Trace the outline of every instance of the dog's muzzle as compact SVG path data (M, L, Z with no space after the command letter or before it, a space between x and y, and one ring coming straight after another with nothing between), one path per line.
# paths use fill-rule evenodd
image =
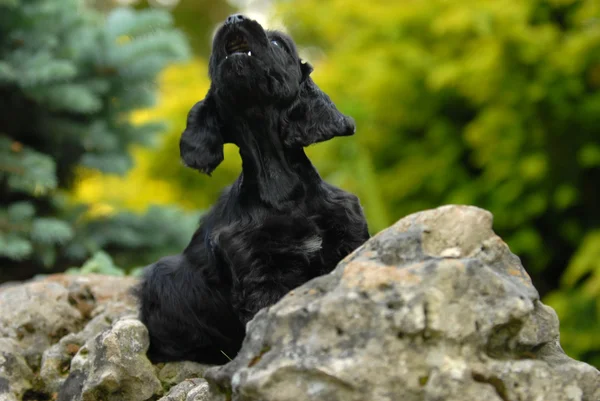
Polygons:
M249 44L247 39L241 30L236 30L227 35L225 43L226 57L227 58L232 55L237 54L251 56L251 52ZM241 14L233 14L228 17L225 22L225 26L234 26L242 23L248 19Z
M225 25L230 25L242 22L242 21L246 20L246 17L241 14L233 14L226 18Z

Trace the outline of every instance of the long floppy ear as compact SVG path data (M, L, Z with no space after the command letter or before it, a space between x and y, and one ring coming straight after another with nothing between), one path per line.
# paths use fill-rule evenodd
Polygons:
M283 139L285 145L289 147L304 147L314 143L325 141L335 136L347 136L355 133L355 124L353 119L341 113L336 107L327 94L320 90L309 75L312 71L312 66L308 63L302 63L301 68L303 76L298 96L286 113L283 121L286 133Z
M222 125L219 120L215 102L209 92L205 99L195 104L188 114L186 128L181 137L180 142L180 156L186 166L196 169L208 175L224 160L223 149L224 141L222 133Z

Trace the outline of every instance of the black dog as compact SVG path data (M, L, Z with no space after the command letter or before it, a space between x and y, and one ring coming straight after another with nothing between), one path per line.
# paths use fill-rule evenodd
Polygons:
M340 260L369 239L367 227L358 198L323 181L305 154L303 147L338 136L353 135L355 128L353 120L339 112L326 94L319 89L309 76L313 68L300 60L292 39L278 31L266 31L256 22L238 14L229 17L215 36L209 69L212 85L205 99L191 109L180 144L181 157L186 165L209 175L223 159L223 143L235 143L240 149L243 171L235 183L225 191L210 212L204 216L190 243L181 255L163 258L148 269L140 288L141 318L148 328L151 342L149 356L153 361L190 360L208 363L224 363L238 352L245 333L245 324L262 308L271 305L292 289L317 276L330 272Z

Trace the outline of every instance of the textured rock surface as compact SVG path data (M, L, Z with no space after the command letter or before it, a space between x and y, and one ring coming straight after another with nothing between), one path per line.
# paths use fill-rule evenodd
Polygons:
M81 312L69 302L69 291L64 287L56 283L39 283L34 282L24 286L9 287L0 293L0 338L10 338L16 341L23 350L23 355L27 361L34 369L39 367L41 356L44 350L69 332L78 331L83 321Z
M182 382L187 379L191 379L202 378L207 369L211 366L207 365L204 365L187 361L175 362L157 365L158 373L158 379L162 382L164 390L168 390L172 387Z
M207 382L203 379L188 379L175 386L163 397L158 400L160 401L209 401L209 387Z
M31 389L34 378L33 372L29 367L26 362L17 343L13 339L5 338L0 338L0 401L20 400L27 390Z
M447 206L409 216L379 234L340 264L332 274L318 278L295 290L273 307L261 311L249 325L249 334L239 355L230 364L207 371L206 377L214 400L300 401L304 400L353 401L417 400L560 401L600 401L600 373L591 366L571 360L560 349L557 317L552 309L542 304L519 260L493 231L491 214L475 207Z
M112 321L123 315L135 313L136 309L134 299L128 292L136 280L131 278L109 277L98 275L79 276L69 275L52 275L23 284L13 283L0 287L0 401L24 398L34 400L54 397L69 373L71 359L86 341L112 325Z
M169 399L178 400L183 393L183 401L203 401L207 399L208 384L201 379L208 366L187 362L152 365L145 356L149 341L146 328L136 318L137 308L130 290L137 281L132 278L91 275L85 276L53 275L35 279L27 283L11 283L0 287L0 401L40 400L127 401L157 399L179 383L178 392L168 392Z
M600 401L600 374L596 369L566 357L559 345L558 321L555 312L542 304L519 260L491 230L492 218L488 212L472 207L449 206L409 216L378 235L343 261L331 275L320 277L295 290L271 308L261 311L249 325L249 334L239 355L229 365L213 368L189 362L152 365L145 356L148 345L147 329L136 318L136 306L129 290L136 280L122 277L54 275L23 284L13 283L0 287L0 401L41 400L70 401L250 401L324 400L329 401L480 401Z
M58 401L100 400L105 401L142 401L150 398L162 390L161 384L156 375L154 368L146 356L149 343L148 333L146 328L138 319L125 317L116 322L110 329L106 330L87 341L85 345L80 348L71 362L70 375L59 390Z
M135 306L122 302L116 301L113 303L108 303L100 306L94 310L94 315L86 325L84 329L76 333L71 333L65 336L57 343L46 350L43 354L40 372L40 376L44 383L45 390L50 393L58 392L70 372L71 362L73 358L89 339L93 339L100 333L110 328L113 323L121 317L137 313Z

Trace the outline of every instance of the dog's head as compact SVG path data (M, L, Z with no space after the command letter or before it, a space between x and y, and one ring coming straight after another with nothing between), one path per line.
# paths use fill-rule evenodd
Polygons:
M253 104L267 105L274 102L282 102L291 101L298 91L303 74L308 76L310 65L300 62L294 42L288 36L276 31L265 31L258 22L246 18L238 14L229 17L225 23L217 32L214 39L209 66L209 73L213 86L219 92L215 95L223 102L230 104L242 105L246 102Z
M312 66L299 58L295 44L289 36L277 31L265 31L258 22L237 14L229 17L215 35L209 66L209 73L212 84L206 98L194 106L189 113L186 129L182 135L180 143L181 157L186 165L210 174L223 159L223 143L237 143L238 129L232 125L231 112L237 116L244 115L246 110L268 110L266 118L276 118L280 133L279 138L285 148L303 147L339 136L353 135L355 128L353 120L339 112L328 96L320 90L311 78Z

